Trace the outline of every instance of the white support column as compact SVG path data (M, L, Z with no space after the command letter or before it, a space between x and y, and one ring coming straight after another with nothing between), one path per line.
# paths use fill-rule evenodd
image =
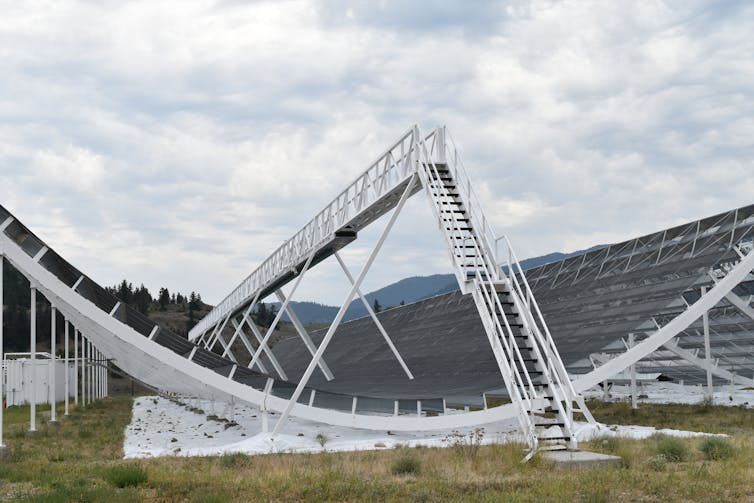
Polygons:
M49 372L49 384L48 382L50 409L50 423L57 423L56 412L56 367L56 353L55 355L56 340L57 310L55 306L51 305L51 349L50 351L51 357L48 368Z
M289 296L282 305L260 344L260 346L254 354L247 368L252 368L261 354L263 348L268 347L268 341L275 329L281 318L283 313L286 309L289 302L300 284L310 265L314 257L314 253L312 251L297 278L292 288Z
M0 364L4 364L4 333L3 329L4 317L4 295L3 291L4 287L4 256L0 254ZM3 439L3 411L4 407L2 405L5 395L4 379L0 375L0 452L3 452L7 449Z
M632 409L638 409L637 399L636 372L636 367L634 363L630 367L631 393L631 399ZM634 347L635 343L635 333L628 333L628 348L630 349Z
M208 341L207 350L212 351L218 340L221 340L223 344L225 344L224 339L221 339L221 335L231 316L230 312L228 315L219 326L214 333L215 337L213 340Z
M78 406L79 402L79 342L80 334L79 330L74 327L74 334L73 332L74 340L74 380L73 384L74 396L74 405Z
M99 349L95 349L95 353L97 360L97 366L95 367L97 372L97 379L96 398L101 400L102 394L102 355Z
M711 358L710 332L709 327L709 319L708 310L705 310L702 317L703 321L704 346L705 350L705 359L710 366L712 363ZM713 399L714 393L712 377L712 374L708 366L706 373L706 380L707 384L706 397L709 401ZM707 289L704 285L701 289L702 296L706 295Z
M93 345L90 339L87 341L88 361L88 366L87 364L88 372L88 403L91 405L93 402L94 367L93 364Z
M282 306L286 306L287 313L293 325L300 337L312 356L314 356L316 352L316 347L302 323L291 306L286 303L286 297L281 289L277 289L275 293ZM321 359L319 363L319 367L327 381L333 380L334 376L323 358Z
M350 290L317 350L317 351L299 382L285 409L272 432L272 436L277 435L285 424L289 415L307 384L311 376L318 364L328 345L344 316L347 309L366 276L406 202L412 191L417 181L417 175L413 175L395 208L385 228L369 256L358 277Z
M408 378L413 380L414 378L408 367L381 323L373 309L359 288L357 288L356 292L376 326L401 366ZM338 252L335 252L335 256L348 279L351 284L354 285L354 279L350 271L340 256Z
M84 337L84 334L81 334L81 403L82 407L86 407L86 371L87 367L86 360L86 337Z
M33 285L31 288L30 311L30 377L29 381L30 391L30 425L29 432L33 433L37 431L36 426L36 313L37 309L36 302L37 289Z
M254 354L255 350L246 336L242 324L237 322L234 318L230 320L234 327L236 333L241 340L250 356ZM259 371L265 374L269 373L260 359L256 364ZM279 364L272 354L271 352L266 352L274 367ZM282 368L278 371L276 370L283 380L281 372ZM259 339L261 342L261 335Z
M64 411L64 416L69 416L69 406L70 382L69 359L69 323L66 317L64 319L64 336L65 340L64 345L64 356L65 366L64 364L65 371L64 378L65 388Z

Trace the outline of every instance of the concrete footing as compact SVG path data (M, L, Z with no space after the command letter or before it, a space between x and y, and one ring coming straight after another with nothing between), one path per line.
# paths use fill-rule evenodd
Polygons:
M621 457L586 451L578 451L559 450L555 451L550 451L542 452L543 458L548 460L554 462L556 468L567 469L610 467L620 466L622 462Z
M7 445L3 445L0 445L0 459L5 459L8 455L8 449Z
M39 431L37 430L28 430L25 432L25 436L28 437L35 437L39 435Z

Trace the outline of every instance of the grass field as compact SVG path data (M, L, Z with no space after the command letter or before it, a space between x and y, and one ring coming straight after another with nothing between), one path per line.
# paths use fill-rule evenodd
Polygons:
M28 407L5 409L5 429L8 457L0 462L0 499L43 502L74 501L110 502L129 501L458 501L754 501L754 409L674 405L645 405L633 413L625 403L589 404L598 420L609 423L638 424L726 433L732 436L727 440L653 438L646 440L598 439L581 447L620 455L625 459L622 467L571 472L555 470L540 458L521 466L521 445L459 446L445 449L407 448L368 452L309 454L276 454L252 457L238 454L203 458L166 458L135 461L122 461L123 432L131 417L131 397L113 397L63 418L58 426L50 426L39 420L39 435L28 438Z

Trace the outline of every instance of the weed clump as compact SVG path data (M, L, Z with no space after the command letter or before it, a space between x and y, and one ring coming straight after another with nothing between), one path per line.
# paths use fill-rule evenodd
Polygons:
M420 462L413 456L409 454L405 454L394 462L391 468L392 475L412 475L420 473Z
M318 433L315 438L315 439L320 445L320 446L324 447L329 440L329 439L326 435L322 433Z
M655 435L655 450L656 454L664 456L667 461L674 462L681 462L687 460L690 456L690 450L686 442L680 439L666 435L658 434L660 435Z
M621 437L605 435L593 439L592 444L597 448L607 453L615 453L620 450L623 446L624 442Z
M707 460L718 460L727 459L731 457L735 454L735 450L733 446L726 438L720 437L707 437L702 443L699 448Z
M237 453L229 453L223 454L220 458L220 463L223 467L228 468L240 467L249 464L250 460L249 456L243 453L235 452Z
M664 455L660 454L648 458L647 462L647 466L654 471L664 471L667 465L667 461Z
M113 485L118 488L133 487L137 486L147 481L147 474L145 470L139 466L135 465L126 465L122 466L116 466L109 469L106 473L106 479Z
M483 442L484 434L484 428L477 428L465 434L455 430L443 439L443 442L447 442L454 452L461 457L469 459L475 459Z

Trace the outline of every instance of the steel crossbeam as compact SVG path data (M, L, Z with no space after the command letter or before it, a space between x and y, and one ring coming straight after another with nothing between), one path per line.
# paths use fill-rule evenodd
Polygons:
M386 331L376 315L372 307L365 297L360 288L356 288L356 292L358 296L386 342L409 379L414 379L414 377ZM352 286L356 283L350 271L341 257L336 251L335 256Z
M269 339L274 331L282 316L282 315L286 310L291 297L292 297L300 284L310 265L316 252L312 251L305 263L301 271L298 275L292 288L289 296L278 311L272 323L268 329L257 350L254 354L247 368L252 368L257 361L263 350L269 347L268 344Z
M691 351L681 348L678 344L676 338L662 345L663 347L679 357L695 366L707 371L712 374L730 381L734 381L745 386L754 386L754 379L744 377L729 371L721 367L709 360L700 358Z
M291 306L287 301L287 298L284 294L281 289L277 289L275 294L281 303L281 310L287 313L292 324L310 353L313 357L316 353L316 347L311 339L309 334ZM323 358L319 361L318 365L324 376L329 381L335 377Z

